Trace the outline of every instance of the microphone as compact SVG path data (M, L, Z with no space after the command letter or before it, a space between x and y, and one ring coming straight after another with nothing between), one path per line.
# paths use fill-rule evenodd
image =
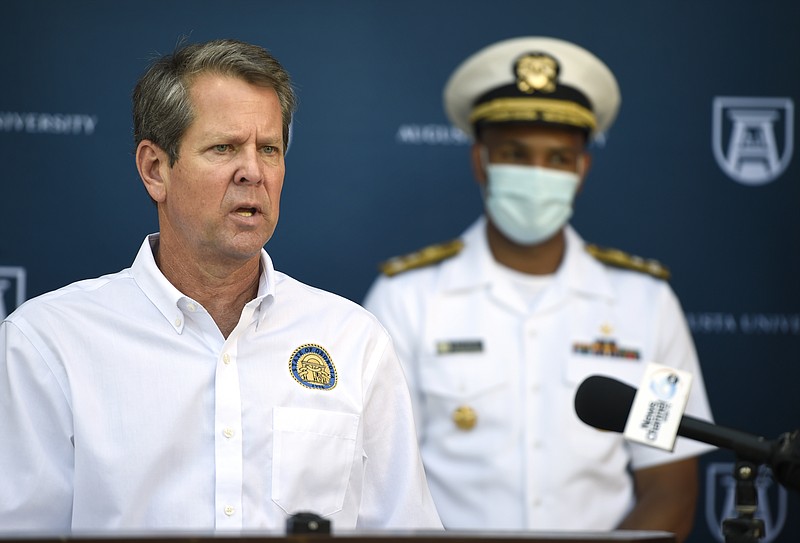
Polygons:
M740 459L756 463L765 463L770 465L777 480L786 487L800 491L800 430L783 434L776 441L769 441L764 438L684 415L681 419L678 430L678 435L726 449L734 451ZM623 433L637 391L633 387L609 377L594 375L584 380L578 388L574 400L576 414L585 423L598 429Z

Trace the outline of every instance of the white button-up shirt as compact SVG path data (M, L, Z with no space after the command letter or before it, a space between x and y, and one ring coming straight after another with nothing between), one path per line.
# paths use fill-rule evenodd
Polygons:
M679 437L673 454L624 441L621 434L599 431L579 421L574 411L574 394L579 384L591 374L605 374L638 387L645 361L655 362L692 372L694 380L687 411L697 418L711 418L696 353L677 299L667 283L641 273L608 267L587 254L579 236L568 227L565 259L553 277L539 285L534 282L523 289L531 300L514 287L508 273L494 262L487 243L483 218L463 234L464 248L459 254L434 265L378 279L369 292L364 305L382 321L392 335L411 387L423 459L436 506L446 528L517 530L606 530L615 528L632 507L634 496L628 466L639 469L696 455L711 447Z
M157 235L146 238L132 267L115 274L80 282L28 301L2 323L0 338L0 531L101 532L107 530L284 531L288 515L307 510L330 518L334 530L441 528L421 466L407 386L388 336L372 315L343 298L306 286L277 271L264 250L258 297L246 304L236 329L225 339L207 311L168 282L156 266L151 247Z

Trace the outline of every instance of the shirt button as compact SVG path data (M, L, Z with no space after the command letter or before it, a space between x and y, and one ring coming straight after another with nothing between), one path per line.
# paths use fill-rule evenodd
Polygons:
M193 303L189 303L187 306L187 310L191 312L193 312L196 310L197 306Z
M181 318L176 318L174 322L174 323L176 327L180 327L182 323L182 322Z
M223 356L223 361L225 365L229 365L231 361L231 358L229 354L227 353L226 352Z
M234 515L235 511L235 508L231 506L225 506L224 509L224 513L226 516L230 516Z
M227 438L232 438L235 434L235 433L234 429L230 428L225 428L223 431L223 435Z

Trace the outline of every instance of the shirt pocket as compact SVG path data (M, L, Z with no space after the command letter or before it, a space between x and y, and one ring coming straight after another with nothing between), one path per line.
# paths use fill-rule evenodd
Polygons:
M360 416L354 414L304 408L275 407L273 415L273 428L274 432L272 478L272 500L290 515L302 511L309 511L324 516L330 515L342 509L353 465Z
M508 378L502 371L493 369L490 362L485 356L463 355L445 355L423 359L420 368L420 387L426 395L436 397L451 402L473 402L499 391L507 382Z
M627 384L635 388L639 385L644 365L638 360L610 359L606 357L583 355L573 355L568 358L565 366L564 377L567 385L566 390L570 390L569 407L572 414L564 423L570 430L565 432L565 441L568 445L569 457L590 467L594 477L602 477L608 481L617 477L618 473L624 473L629 459L622 433L618 432L600 430L580 420L574 410L574 396L583 381L593 375L605 376ZM600 410L605 409L604 405L598 405L596 409Z
M600 375L609 377L625 383L635 388L639 386L645 365L641 360L611 359L599 356L581 355L571 355L567 360L565 367L564 379L568 384L577 388L587 377L594 375Z
M509 378L502 370L498 371L485 356L459 355L447 355L424 360L419 374L420 386L423 393L423 438L426 447L435 446L450 458L467 458L481 456L487 449L502 448L505 441L503 437L509 427L509 414L514 408L514 394L509 393Z

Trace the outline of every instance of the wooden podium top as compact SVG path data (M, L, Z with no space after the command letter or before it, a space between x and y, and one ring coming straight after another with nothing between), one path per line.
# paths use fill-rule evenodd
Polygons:
M176 533L162 534L128 534L124 533L85 535L67 535L59 536L35 534L0 534L0 543L207 543L364 543L374 541L380 543L572 543L676 543L675 534L658 531L628 531L621 530L608 532L472 532L397 532L313 534L274 535L264 534L184 534Z

